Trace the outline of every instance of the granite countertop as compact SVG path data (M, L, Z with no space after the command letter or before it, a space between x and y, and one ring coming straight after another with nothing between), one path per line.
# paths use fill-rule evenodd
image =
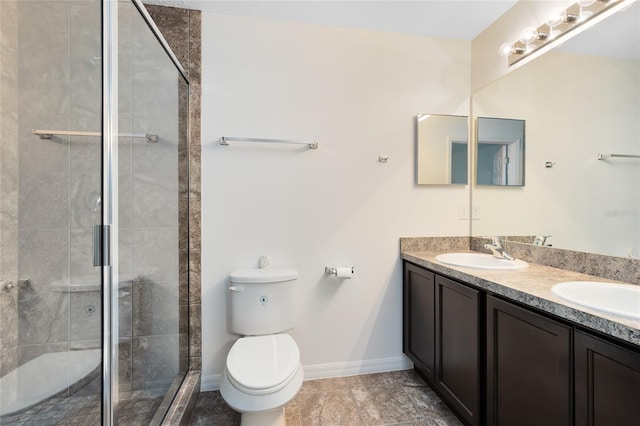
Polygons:
M426 251L402 251L400 255L403 259L431 270L473 285L488 291L535 308L580 325L586 328L598 331L635 345L640 346L640 320L633 319L603 312L581 306L564 300L551 292L551 287L558 283L568 281L613 281L605 279L571 271L530 263L528 268L523 270L507 271L486 270L454 266L445 264L435 259L437 255L446 252ZM461 252L466 250L456 250Z

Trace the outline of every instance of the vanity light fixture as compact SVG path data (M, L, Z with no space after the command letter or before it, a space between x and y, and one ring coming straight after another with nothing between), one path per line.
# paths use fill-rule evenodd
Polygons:
M511 66L526 58L536 57L564 41L568 33L576 34L635 2L637 0L579 0L565 9L559 8L553 9L547 21L538 27L528 27L523 29L518 40L514 42L507 42L502 44L499 49L500 55L508 58L508 65ZM535 51L536 55L532 55ZM579 31L574 31L579 28Z

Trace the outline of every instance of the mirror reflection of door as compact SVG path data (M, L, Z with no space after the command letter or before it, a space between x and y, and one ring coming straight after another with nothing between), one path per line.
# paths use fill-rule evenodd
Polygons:
M450 174L450 182L453 184L467 184L468 180L468 145L466 140L462 141L451 141L450 152L451 163Z
M477 128L478 134L477 140L476 181L477 185L520 186L524 186L524 120L493 118L478 118Z
M517 185L516 183L510 182L510 178L513 179L521 174L519 170L521 166L520 161L511 161L519 158L519 148L522 144L519 139L511 142L490 142L478 141L478 163L477 183L480 185Z

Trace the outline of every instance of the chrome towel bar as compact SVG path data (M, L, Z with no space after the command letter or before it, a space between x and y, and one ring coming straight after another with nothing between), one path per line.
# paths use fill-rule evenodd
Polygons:
M52 130L32 130L32 133L39 136L42 139L51 139L53 135L62 136L83 136L102 137L102 132L76 131ZM151 134L145 133L125 133L117 135L123 137L140 138L144 138L150 143L154 143L158 142L158 135Z
M226 137L224 136L220 138L220 144L225 146L229 145L229 142L247 142L270 143L297 144L308 145L308 149L318 149L318 142L314 141L293 140L281 139L275 139L253 138L248 138Z
M597 157L598 160L603 160L609 158L617 157L630 158L640 158L640 155L617 154L598 154Z

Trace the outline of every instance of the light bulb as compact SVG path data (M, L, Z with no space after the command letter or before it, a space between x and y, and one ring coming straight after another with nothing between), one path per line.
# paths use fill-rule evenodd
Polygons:
M521 32L519 41L523 44L528 45L530 44L537 39L538 39L538 33L535 27L527 27Z
M505 57L506 57L512 54L515 50L513 44L514 43L506 42L500 46L499 51L500 56Z
M583 9L587 8L596 2L596 0L578 0L577 3L580 7L580 15L578 19L579 22L582 22L593 15L593 11Z
M565 9L559 8L555 8L557 9L552 10L551 14L545 23L552 29L556 27L567 20L567 13Z

